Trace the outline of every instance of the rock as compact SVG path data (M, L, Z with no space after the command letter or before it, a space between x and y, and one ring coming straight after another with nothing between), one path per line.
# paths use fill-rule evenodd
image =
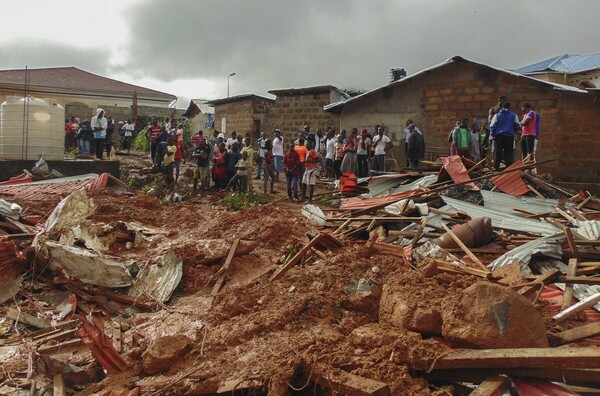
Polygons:
M188 352L192 344L192 340L188 337L184 335L171 335L171 336L158 337L142 355L143 371L148 375L153 375L163 371L171 366Z
M478 282L464 290L460 302L444 304L444 308L442 312L442 333L443 337L459 346L473 348L493 349L500 348L545 348L549 346L546 334L546 328L543 318L529 300L509 288L500 285L482 281Z
M441 334L442 322L440 305L432 301L415 298L410 288L394 287L384 285L380 303L379 322L399 327L403 329L421 333L436 334Z

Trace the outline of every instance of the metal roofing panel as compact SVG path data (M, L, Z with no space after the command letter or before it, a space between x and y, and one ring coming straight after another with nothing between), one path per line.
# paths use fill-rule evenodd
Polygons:
M519 262L521 267L521 272L526 275L531 275L532 273L529 265L528 265L533 255L541 255L560 259L562 256L562 251L561 244L565 239L565 234L561 232L550 236L542 237L524 244L514 249L509 251L498 258L487 266L493 271L504 266L512 263L515 261Z
M600 221L596 220L591 220L587 221L583 221L579 222L578 227L575 231L580 235L590 240L600 240Z
M521 209L529 212L538 213L542 213L555 212L555 207L559 205L559 200L557 199L530 197L516 197L504 193L481 190L484 201L484 207L505 213L515 215L514 209Z
M516 69L515 71L519 73L530 73L546 71L551 71L570 74L600 68L600 52L582 55L572 54L565 54L547 59L539 62Z
M553 235L560 231L550 223L542 222L537 220L529 219L501 212L466 202L460 200L442 196L443 200L457 210L465 212L472 218L485 217L490 217L492 220L492 226L518 232L525 232L537 234L544 236Z
M428 187L436 182L438 176L434 174L432 175L428 175L414 181L414 182L399 186L389 191L390 194L394 194L399 193L410 190L415 190Z
M511 195L520 196L530 192L530 191L525 184L519 172L515 171L514 172L506 173L501 174L492 178L492 182L497 188L506 193ZM522 166L523 164L521 160L515 162L505 169L505 171L517 168Z
M405 184L401 184L406 179L419 175L413 171L412 173L395 174L376 176L370 178L368 188L371 197L375 197L388 194L401 192L417 188L423 186L427 186L435 181L429 182L430 179L422 180L429 176L422 177L411 183Z
M458 184L462 183L466 183L463 186L473 191L479 191L479 187L473 182L467 183L466 182L471 179L464 165L460 156L456 155L451 155L453 156L442 157L442 161L443 167L450 176L454 182Z

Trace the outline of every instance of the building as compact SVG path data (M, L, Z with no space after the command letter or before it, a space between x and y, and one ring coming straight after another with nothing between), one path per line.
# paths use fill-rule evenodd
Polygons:
M559 83L585 89L596 89L600 88L600 52L585 55L565 54L557 56L516 69L518 73L537 78L541 80Z
M208 105L208 100L200 99L191 99L187 109L182 115L182 116L192 120L194 124L196 131L203 129L214 129L214 108Z
M221 132L227 133L235 131L244 134L249 133L254 137L258 137L265 126L265 120L270 109L275 101L272 99L252 94L244 94L226 98L213 100L206 103L208 105L214 107L214 128Z
M402 79L339 103L325 106L325 110L340 115L341 128L372 128L377 124L383 124L396 146L404 146L402 133L407 119L411 118L422 131L428 148L437 147L447 154L449 145L447 137L458 119L466 118L487 122L488 111L496 102L500 95L507 95L515 112L521 117L520 105L530 101L542 117L541 136L538 146L538 158L542 160L553 158L557 160L539 167L539 171L551 173L556 180L568 182L600 183L600 157L597 153L597 121L600 117L600 101L595 91L589 91L545 81L471 61L458 56L447 61Z
M335 113L329 112L323 110L324 106L339 102L351 97L333 85L322 85L303 88L295 88L271 90L267 92L276 96L275 104L270 108L267 120L267 126L271 131L277 128L281 130L284 137L296 139L298 132L303 130L303 125L310 125L312 132L321 129L325 132L327 127L332 127L339 131L339 115Z
M26 93L34 97L55 99L64 108L66 117L75 116L81 119L89 118L95 114L95 109L101 107L116 120L123 120L131 117L135 114L148 116L154 114L161 116L171 116L173 109L168 106L178 98L174 95L126 83L91 73L75 67L57 67L53 68L45 68L9 70L0 70L0 101L4 102L7 96L22 96Z

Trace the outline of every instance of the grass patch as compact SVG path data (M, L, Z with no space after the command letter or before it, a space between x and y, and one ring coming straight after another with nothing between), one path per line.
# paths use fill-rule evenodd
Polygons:
M266 203L267 202L265 198L253 192L238 192L227 195L223 198L223 202L230 210L234 211L238 211L243 208L246 208Z

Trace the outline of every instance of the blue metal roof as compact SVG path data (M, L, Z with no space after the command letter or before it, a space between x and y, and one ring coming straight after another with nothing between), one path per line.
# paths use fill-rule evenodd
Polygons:
M600 52L585 55L565 54L557 56L529 65L516 69L515 71L520 74L547 71L551 71L570 74L600 68Z

